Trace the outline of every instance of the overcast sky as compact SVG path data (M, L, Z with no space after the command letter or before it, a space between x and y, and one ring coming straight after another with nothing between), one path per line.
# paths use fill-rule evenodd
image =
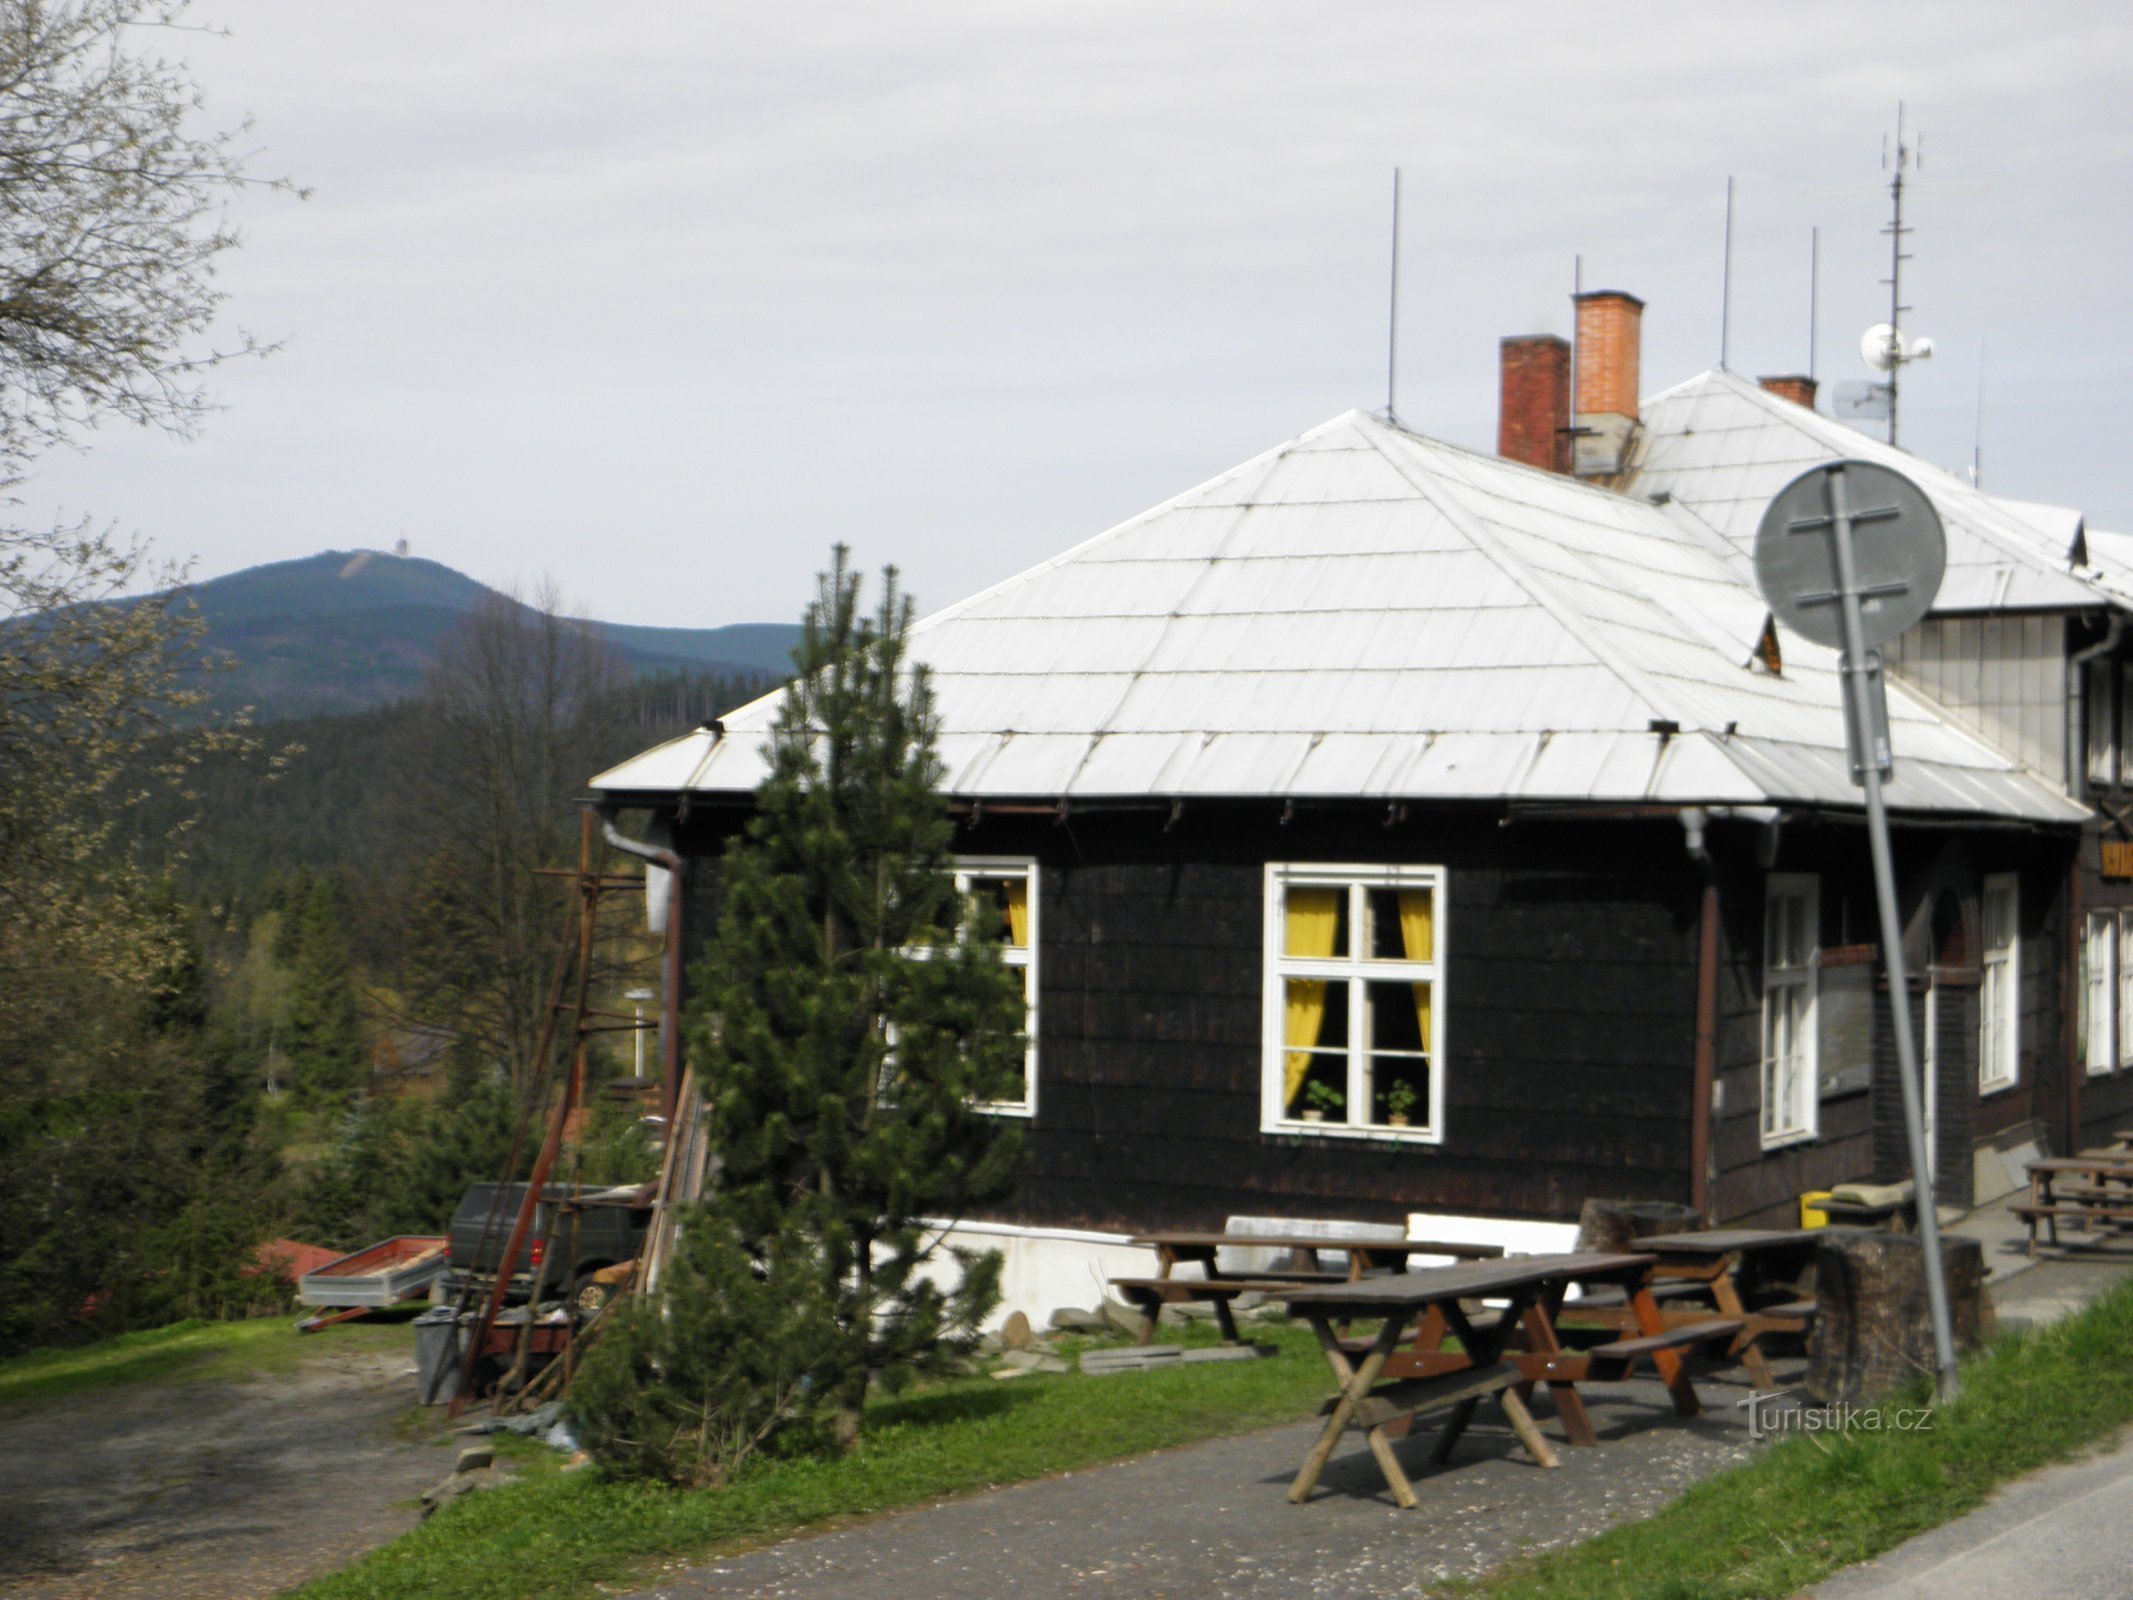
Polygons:
M1970 461L1982 360L1984 486L2083 507L2096 525L2133 530L2125 425L2133 360L2124 304L2133 245L2133 7L2097 4L1672 5L1119 3L714 5L197 0L232 36L186 41L211 117L253 116L254 173L293 176L315 193L246 204L246 246L224 269L233 320L286 348L217 379L226 406L195 443L111 429L82 457L49 459L29 489L33 508L110 517L206 576L323 550L394 542L499 585L550 575L579 607L610 620L695 626L795 618L834 539L903 569L924 610L991 584L1347 408L1384 405L1390 170L1405 169L1397 410L1418 431L1493 450L1498 336L1569 329L1570 276L1646 298L1646 393L1718 363L1724 180L1737 178L1731 366L1753 377L1808 365L1809 228L1821 228L1819 375L1861 379L1858 333L1886 313L1882 144L1900 97L1925 138L1906 296L1939 355L1906 375L1904 444L1943 466Z

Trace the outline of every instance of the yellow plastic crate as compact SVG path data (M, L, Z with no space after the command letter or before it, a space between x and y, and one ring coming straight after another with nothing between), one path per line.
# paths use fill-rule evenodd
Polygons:
M1821 1207L1832 1198L1832 1191L1806 1191L1799 1196L1800 1226L1805 1229L1821 1228L1828 1226L1828 1215Z

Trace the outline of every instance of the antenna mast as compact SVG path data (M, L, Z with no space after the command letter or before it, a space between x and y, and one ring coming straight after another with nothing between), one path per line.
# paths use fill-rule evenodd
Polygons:
M1888 442L1895 447L1898 442L1899 412L1898 405L1900 372L1904 349L1901 333L1901 315L1910 308L1901 300L1901 264L1911 258L1903 247L1904 238L1912 231L1903 224L1904 170L1916 162L1916 142L1905 142L1904 105L1899 100L1893 153L1885 151L1884 164L1890 171L1891 222L1882 230L1890 239L1890 274L1884 281L1890 289L1890 350L1896 355L1888 370Z
M1819 257L1819 228L1814 226L1810 233L1809 316L1809 354L1807 372L1811 383L1817 376Z
M1731 265L1734 199L1734 177L1729 174L1726 180L1722 257L1720 370L1728 370L1730 322Z
M1396 165L1393 171L1388 333L1387 388L1386 414L1388 422L1396 422L1395 402L1397 342L1397 304L1399 281L1400 202L1401 169Z

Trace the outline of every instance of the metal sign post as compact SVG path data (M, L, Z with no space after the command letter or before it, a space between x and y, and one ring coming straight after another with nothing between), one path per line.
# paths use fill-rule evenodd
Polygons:
M1759 583L1778 618L1811 639L1841 648L1841 676L1854 781L1863 786L1874 877L1935 1352L1938 1400L1953 1403L1959 1386L1937 1215L1923 1125L1921 1080L1909 1006L1909 993L1882 783L1893 768L1881 663L1872 649L1916 622L1932 604L1944 569L1945 547L1937 512L1908 478L1870 463L1839 461L1809 469L1780 492L1764 515L1755 552ZM1875 529L1872 553L1863 563L1854 536L1861 524Z

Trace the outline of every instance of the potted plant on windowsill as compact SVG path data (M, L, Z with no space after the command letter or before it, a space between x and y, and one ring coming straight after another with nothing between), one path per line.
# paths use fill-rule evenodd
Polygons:
M1410 1114L1418 1099L1417 1092L1412 1084L1403 1080L1394 1082L1387 1090L1384 1099L1388 1126L1405 1127L1410 1125Z
M1305 1108L1301 1113L1301 1119L1306 1122L1324 1122L1329 1114L1339 1113L1345 1107L1345 1095L1341 1090L1321 1080L1315 1080L1306 1085L1304 1096Z

